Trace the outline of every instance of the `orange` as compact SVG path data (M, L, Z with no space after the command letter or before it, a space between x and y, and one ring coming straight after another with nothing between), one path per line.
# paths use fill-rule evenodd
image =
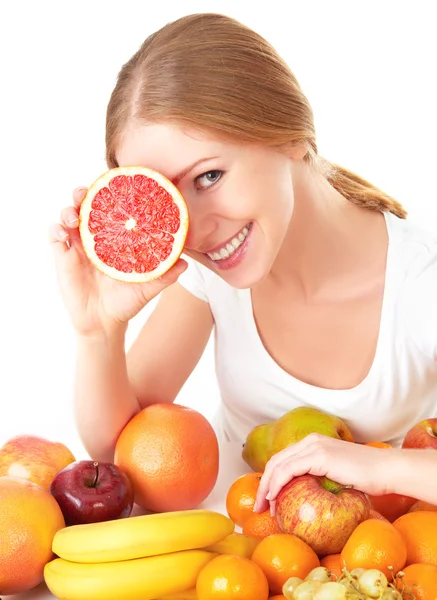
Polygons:
M248 516L253 515L253 509L262 474L259 472L254 472L245 474L239 477L233 482L228 491L226 499L226 509L230 518L234 521L235 524L241 527Z
M162 174L144 166L126 166L111 169L103 174L90 186L80 208L79 227L83 248L89 259L97 269L113 279L129 282L146 282L160 277L174 265L182 253L187 235L189 223L188 209L184 199L175 185Z
M390 566L394 569L395 573L405 566L407 557L407 547L401 535L394 525L385 521L374 519L369 519L360 523L355 529L347 541L341 553L341 559L349 571L358 568L371 569L373 568L381 570L391 580Z
M17 594L30 589L43 581L43 571L45 564L53 558L52 543L55 533L65 526L64 518L58 504L49 491L35 483L22 479L4 476L0 478L0 595Z
M282 533L284 534L274 534L262 539L255 549L252 555L252 560L260 567L267 578L270 590L274 594L278 594L282 593L282 588L285 582L291 577L299 577L303 580L312 569L320 566L319 558L309 545L295 535Z
M425 563L437 565L437 513L430 511L420 511L407 514L402 516L392 524L400 534L405 542L407 550L407 565L417 563Z
M192 509L202 502L212 490L216 482L218 473L219 449L216 435L208 420L197 411L177 404L160 403L148 406L131 419L120 434L116 444L114 462L125 469L133 484L135 502L144 509L157 512Z
M196 586L197 595L199 600L268 600L269 590L267 579L259 566L250 559L234 555L221 555L212 559L199 573Z
M399 590L410 587L414 595L415 600L436 600L437 596L437 566L428 564L411 564L403 569L404 576L401 578L397 578L397 586Z
M338 578L342 574L343 564L341 558L341 554L332 554L324 557L320 560L320 565L326 568Z
M408 511L408 512L425 511L437 511L437 505L432 504L424 501L418 500L412 505Z
M373 441L375 442L368 442L363 445L379 448L390 448L392 447L389 443L377 441Z
M269 508L265 511L260 513L253 513L243 522L242 533L249 536L257 538L266 538L268 535L280 533L278 525L274 516L271 516Z

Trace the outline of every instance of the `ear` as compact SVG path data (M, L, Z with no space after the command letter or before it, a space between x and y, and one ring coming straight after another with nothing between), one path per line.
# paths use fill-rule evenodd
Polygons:
M285 150L287 154L292 160L297 161L301 161L307 154L309 150L308 144L303 141L297 142L287 144Z

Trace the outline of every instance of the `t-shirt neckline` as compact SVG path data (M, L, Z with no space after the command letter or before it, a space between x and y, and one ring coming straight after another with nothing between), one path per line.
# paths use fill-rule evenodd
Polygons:
M302 395L323 394L327 396L357 393L368 387L372 381L381 363L381 356L385 353L390 334L391 317L393 313L393 298L397 279L396 258L396 231L393 220L398 218L389 212L383 212L387 229L388 243L384 288L378 337L374 358L371 366L367 374L362 381L352 388L338 389L325 388L316 386L299 379L286 371L274 360L265 347L259 335L254 316L252 298L250 289L239 290L243 293L243 301L245 305L244 313L247 317L247 328L250 338L250 342L257 353L261 362L270 373L273 379L277 379L279 386L282 382L285 387L295 389L297 393Z

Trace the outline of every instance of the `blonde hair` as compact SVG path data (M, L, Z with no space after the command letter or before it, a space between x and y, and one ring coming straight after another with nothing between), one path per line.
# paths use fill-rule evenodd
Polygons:
M264 144L275 147L287 144L304 143L308 150L304 160L320 170L333 187L351 202L372 210L389 211L402 218L406 218L406 212L399 202L354 173L319 156L317 148L313 112L294 75L272 46L257 33L232 18L218 14L206 13L186 16L168 24L147 38L140 48L122 68L108 105L106 123L106 159L109 168L117 166L116 149L126 125L133 119L143 122L170 122L211 132L217 136L242 142Z

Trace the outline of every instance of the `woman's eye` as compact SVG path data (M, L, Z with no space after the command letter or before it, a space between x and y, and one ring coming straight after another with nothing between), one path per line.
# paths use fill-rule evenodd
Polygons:
M196 188L200 190L209 188L217 182L223 175L223 171L217 170L211 170L199 176L195 180Z

